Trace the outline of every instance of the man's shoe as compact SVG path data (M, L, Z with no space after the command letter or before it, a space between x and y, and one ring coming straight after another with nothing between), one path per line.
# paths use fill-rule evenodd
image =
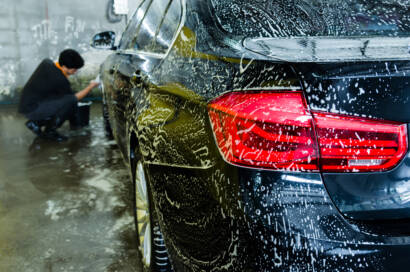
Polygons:
M59 142L67 141L68 139L69 138L65 136L60 134L55 130L54 129L50 129L48 130L47 130L43 133L42 133L41 137L46 139L49 140Z
M28 128L35 134L39 136L41 136L42 133L41 128L41 127L38 121L28 120L25 124L27 128Z

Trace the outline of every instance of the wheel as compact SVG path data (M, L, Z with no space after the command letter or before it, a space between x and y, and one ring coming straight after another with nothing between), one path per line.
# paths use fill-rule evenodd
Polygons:
M104 129L105 135L108 139L112 140L113 138L113 134L111 126L109 121L109 117L108 108L105 102L103 100L102 105L102 111L103 117Z
M138 247L141 257L142 266L144 271L167 272L173 272L163 238L152 204L150 190L146 180L142 163L140 160L135 163L132 158L131 165L135 170L134 187L134 193L135 197L134 202L134 214Z

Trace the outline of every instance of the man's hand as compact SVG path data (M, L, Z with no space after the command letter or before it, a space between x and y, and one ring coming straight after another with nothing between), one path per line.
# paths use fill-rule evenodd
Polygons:
M92 89L99 86L100 84L100 83L95 81L91 81L89 84L90 88Z
M94 88L98 86L99 86L100 83L95 81L91 81L87 87L80 91L75 94L75 95L77 98L77 100L81 100L83 98Z

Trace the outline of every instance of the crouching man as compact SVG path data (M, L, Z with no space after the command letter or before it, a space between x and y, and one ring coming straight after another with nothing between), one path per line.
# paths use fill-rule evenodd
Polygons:
M26 123L26 126L37 135L43 138L59 142L67 140L67 137L57 132L57 128L61 127L66 120L69 120L71 126L76 126L77 110L77 102L83 98L95 87L100 83L92 82L84 89L76 93L72 90L69 82L68 77L74 74L84 65L84 60L77 51L68 49L61 52L57 63L49 59L44 59L38 66L25 85L22 92L19 105L19 112L23 114L29 119Z

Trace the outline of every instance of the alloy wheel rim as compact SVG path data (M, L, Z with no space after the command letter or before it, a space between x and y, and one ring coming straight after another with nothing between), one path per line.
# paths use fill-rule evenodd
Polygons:
M136 202L135 201L136 216L139 246L139 249L142 255L142 261L145 266L148 267L150 266L151 254L151 223L149 209L149 202L146 181L142 163L138 161L136 172L135 196Z

